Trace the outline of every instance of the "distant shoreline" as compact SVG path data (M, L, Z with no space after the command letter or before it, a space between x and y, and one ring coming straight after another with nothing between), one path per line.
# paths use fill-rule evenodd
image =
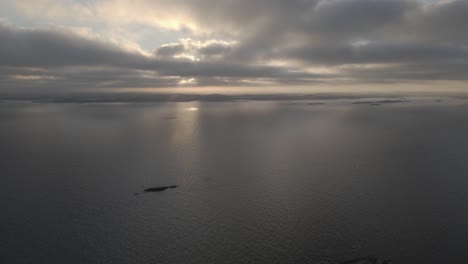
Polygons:
M84 94L63 94L59 95L39 94L34 95L28 94L20 94L0 95L0 100L5 101L28 101L40 103L137 103L166 102L233 102L256 101L293 101L316 100L327 100L350 99L357 100L361 99L378 98L397 100L404 100L404 97L446 97L462 99L468 99L468 95L459 93L455 94L448 93L444 94L440 93L431 93L419 94L407 93L395 94L369 93L365 94L361 93L326 93L304 94L240 94L236 95L230 94L194 94L144 93L86 93Z

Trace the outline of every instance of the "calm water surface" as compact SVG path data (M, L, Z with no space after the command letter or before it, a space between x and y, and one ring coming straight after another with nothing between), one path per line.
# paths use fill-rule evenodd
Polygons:
M468 101L452 99L437 102L429 98L415 99L410 102L374 106L343 100L331 100L322 105L309 105L305 102L258 102L74 104L14 102L0 102L0 235L0 263L168 263L172 264L275 263L337 263L352 258L372 256L393 260L395 264L467 263L468 254ZM149 187L177 184L181 187L160 193L133 194Z

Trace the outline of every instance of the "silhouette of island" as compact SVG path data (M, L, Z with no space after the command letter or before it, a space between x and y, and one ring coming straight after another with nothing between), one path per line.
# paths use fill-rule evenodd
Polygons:
M175 185L173 185L171 186L154 187L150 188L144 190L144 192L160 192L164 191L168 189L176 188L179 186Z
M371 101L358 101L351 103L354 104L364 104L369 105L378 106L382 104L386 104L399 103L412 102L408 100L391 100L387 99L389 100Z

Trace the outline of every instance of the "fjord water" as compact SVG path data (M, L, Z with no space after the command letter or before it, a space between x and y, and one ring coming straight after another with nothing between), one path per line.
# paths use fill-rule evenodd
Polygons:
M429 98L415 99L408 102L378 105L356 104L346 100L328 100L322 105L299 102L235 102L50 104L6 101L0 103L0 209L0 263L221 263L335 263L359 257L375 256L381 259L392 259L394 263L465 263L468 258L468 102L452 98L438 103ZM133 194L149 187L179 185L160 193Z

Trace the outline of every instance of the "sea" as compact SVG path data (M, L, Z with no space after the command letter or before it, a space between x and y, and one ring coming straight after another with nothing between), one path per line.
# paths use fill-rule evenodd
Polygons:
M242 100L163 102L71 102L8 100L0 101L0 263L60 263L195 264L298 263L337 264L353 259L369 257L397 264L468 263L468 99L452 97L406 97L402 98L357 98L305 100ZM149 187L178 186L159 192L143 192Z

